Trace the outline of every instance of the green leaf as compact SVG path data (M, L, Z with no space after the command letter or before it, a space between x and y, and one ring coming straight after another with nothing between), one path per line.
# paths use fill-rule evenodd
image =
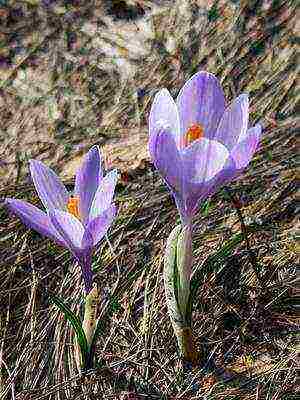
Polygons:
M186 320L186 313L190 290L191 267L192 261L192 241L191 226L185 226L180 233L178 237L177 244L177 259L176 261L178 274L177 291L178 305L182 315L183 315Z
M164 258L164 269L163 273L164 277L164 283L165 291L167 306L170 317L172 321L182 321L183 317L178 306L178 279L177 262L176 258L178 237L179 237L181 230L181 225L174 228L169 237L167 241L165 253Z
M73 312L61 299L54 295L50 295L50 301L57 306L58 309L62 311L65 317L71 324L76 334L77 340L80 347L82 358L82 365L85 369L87 365L87 361L89 358L89 348L84 331L83 330L80 319Z
M209 214L209 212L212 206L210 197L209 199L206 200L201 207L201 212L202 212L204 217L207 217Z

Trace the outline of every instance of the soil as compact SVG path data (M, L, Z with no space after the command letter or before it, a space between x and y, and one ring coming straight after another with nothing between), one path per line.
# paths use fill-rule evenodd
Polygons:
M73 352L74 335L71 327L49 301L49 293L57 293L79 314L82 285L79 269L67 252L27 229L2 207L0 211L0 363L0 397L4 399L204 399L295 399L300 389L296 384L297 352L296 332L298 328L296 274L299 251L295 242L297 226L296 135L297 129L296 56L297 36L296 5L294 1L261 0L217 1L188 0L176 1L97 1L0 0L0 198L15 197L39 204L29 176L28 158L40 159L54 169L72 190L74 174L84 154L95 143L101 147L106 168L117 167L122 173L117 189L118 217L108 236L113 249L103 240L96 253L94 263L102 290L100 317L103 325L96 349L99 366L83 376L77 373ZM163 86L175 97L185 81L198 70L207 70L219 76L229 102L240 93L248 92L251 100L250 125L260 121L264 129L261 146L245 173L226 190L222 190L202 206L196 220L194 278L195 295L193 317L195 338L203 356L201 366L192 370L182 368L178 359L175 341L165 305L162 277L162 255L168 234L179 220L174 202L150 162L147 148L148 136L147 120L153 96ZM247 231L248 245L241 231L240 208Z

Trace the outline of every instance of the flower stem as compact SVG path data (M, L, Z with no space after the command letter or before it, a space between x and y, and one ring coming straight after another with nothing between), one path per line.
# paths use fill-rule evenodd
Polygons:
M91 346L96 327L96 323L97 307L99 302L99 298L97 286L98 285L94 284L92 290L86 295L85 302L84 318L82 326L87 340L88 345Z
M91 347L96 328L97 322L96 315L97 317L97 307L99 303L99 296L97 286L98 285L94 284L90 292L86 295L85 299L84 308L84 317L82 325L82 328L86 337L87 342L88 346L88 354L86 354L86 357L83 357L80 350L80 347L76 341L75 353L75 357L77 366L79 370L84 370L89 369L93 367L93 358L92 351ZM85 363L83 363L83 358L87 359Z

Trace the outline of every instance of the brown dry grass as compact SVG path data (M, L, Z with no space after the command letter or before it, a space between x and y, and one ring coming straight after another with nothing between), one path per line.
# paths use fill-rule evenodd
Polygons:
M296 288L296 175L295 146L296 127L295 109L296 103L295 10L293 1L276 1L206 2L189 0L178 2L139 1L119 4L118 12L106 2L70 2L68 7L47 11L41 5L31 6L26 2L9 2L9 6L0 8L2 50L0 130L2 197L11 196L36 201L34 190L28 180L27 158L34 157L45 161L69 179L85 150L96 142L103 147L109 164L118 165L124 172L116 194L120 215L109 236L114 253L104 241L95 255L95 266L102 291L100 317L103 322L103 333L97 344L98 368L85 377L77 375L73 353L73 332L58 311L48 301L44 288L58 294L79 311L82 286L78 269L66 252L24 227L2 209L0 231L1 363L0 393L3 399L126 399L131 394L137 399L294 399L299 389L295 383L297 345ZM193 314L197 342L203 353L203 365L194 371L182 371L177 358L175 342L166 311L162 282L162 253L167 236L178 219L173 201L148 162L146 121L153 92L165 85L175 96L185 79L199 69L206 69L219 75L229 99L244 90L251 94L251 122L261 121L265 129L262 146L245 174L231 187L231 191L240 201L249 233L251 247L256 256L259 274L255 274L244 242L239 240L226 257L209 262L222 245L241 230L236 210L224 191L217 194L197 219L194 271L199 283ZM18 32L23 51L20 60L11 50L15 45L11 32ZM23 16L15 16L12 23L11 9L22 8Z

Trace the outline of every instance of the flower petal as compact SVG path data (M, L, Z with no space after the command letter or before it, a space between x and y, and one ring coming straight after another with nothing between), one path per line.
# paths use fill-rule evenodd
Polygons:
M232 180L237 176L237 171L234 163L230 156L229 156L224 166L211 180L200 183L193 183L187 184L187 195L185 203L187 219L193 217L197 211L201 202L202 202L214 194L223 186Z
M210 140L206 138L202 138L193 142L193 143L182 151L182 157L185 173L185 178L188 183L200 183L209 181L222 170L229 156L229 153L225 146L214 140Z
M92 287L93 278L92 265L92 250L93 249L89 248L81 251L77 251L76 258L81 268L83 278L85 287L85 293L87 294L91 291Z
M212 136L215 132L225 108L225 101L222 88L218 80L214 75L207 72L200 71L191 77L185 84L179 93L177 100L178 110L180 118L180 125L181 135L183 138L190 126L194 124L200 124L204 129L204 137L213 138ZM184 146L181 143L181 148Z
M101 165L101 158L100 151L98 146L93 146L86 155L84 159L82 164L78 170L76 174L75 183L75 187L74 191L75 195L79 197L79 210L82 222L85 224L87 223L90 209L93 199L103 175Z
M215 135L214 139L222 142L230 151L234 145L238 142L239 138L244 138L246 134L248 125L249 111L249 102L247 94L242 94L236 98L232 104L226 109L218 127Z
M101 214L107 209L109 208L113 198L116 184L117 182L118 174L117 170L113 170L107 174L102 180L99 187L95 194L91 207L89 217L89 221L95 218Z
M34 206L24 201L9 198L4 201L9 210L18 216L21 220L28 228L33 229L38 232L42 235L50 238L54 240L60 245L67 246L63 239L59 234L53 227L49 217L46 213Z
M169 130L165 130L161 129L155 136L150 137L149 145L149 149L153 163L165 181L173 192L174 193L178 193L182 191L182 166L180 154L175 143L174 138Z
M103 237L104 236L111 225L116 215L116 207L113 203L109 208L105 210L102 214L98 216L94 219L90 221L87 227L87 232L89 232L93 239L93 245L95 246Z
M41 162L36 160L30 160L29 165L32 178L38 195L46 209L58 209L65 210L68 200L69 196L67 190L54 171Z
M258 146L260 139L262 131L262 127L258 124L248 130L245 138L238 142L234 147L231 152L231 156L233 159L238 170L244 169L249 163Z
M218 178L223 170L228 167L230 160L230 156L228 150L219 142L205 138L195 141L182 152L182 156L184 168L184 187L183 198L185 221L191 219L196 211L198 204L212 194L219 186Z
M149 122L149 128L150 136L156 134L159 130L164 129L169 131L173 136L176 144L179 146L180 140L180 128L179 117L176 104L167 89L163 89L157 93L153 101L150 113Z
M92 243L83 242L83 238L85 229L81 222L71 214L63 211L57 210L50 210L49 215L52 223L55 228L63 238L66 243L75 256L78 256L82 250L92 245Z

